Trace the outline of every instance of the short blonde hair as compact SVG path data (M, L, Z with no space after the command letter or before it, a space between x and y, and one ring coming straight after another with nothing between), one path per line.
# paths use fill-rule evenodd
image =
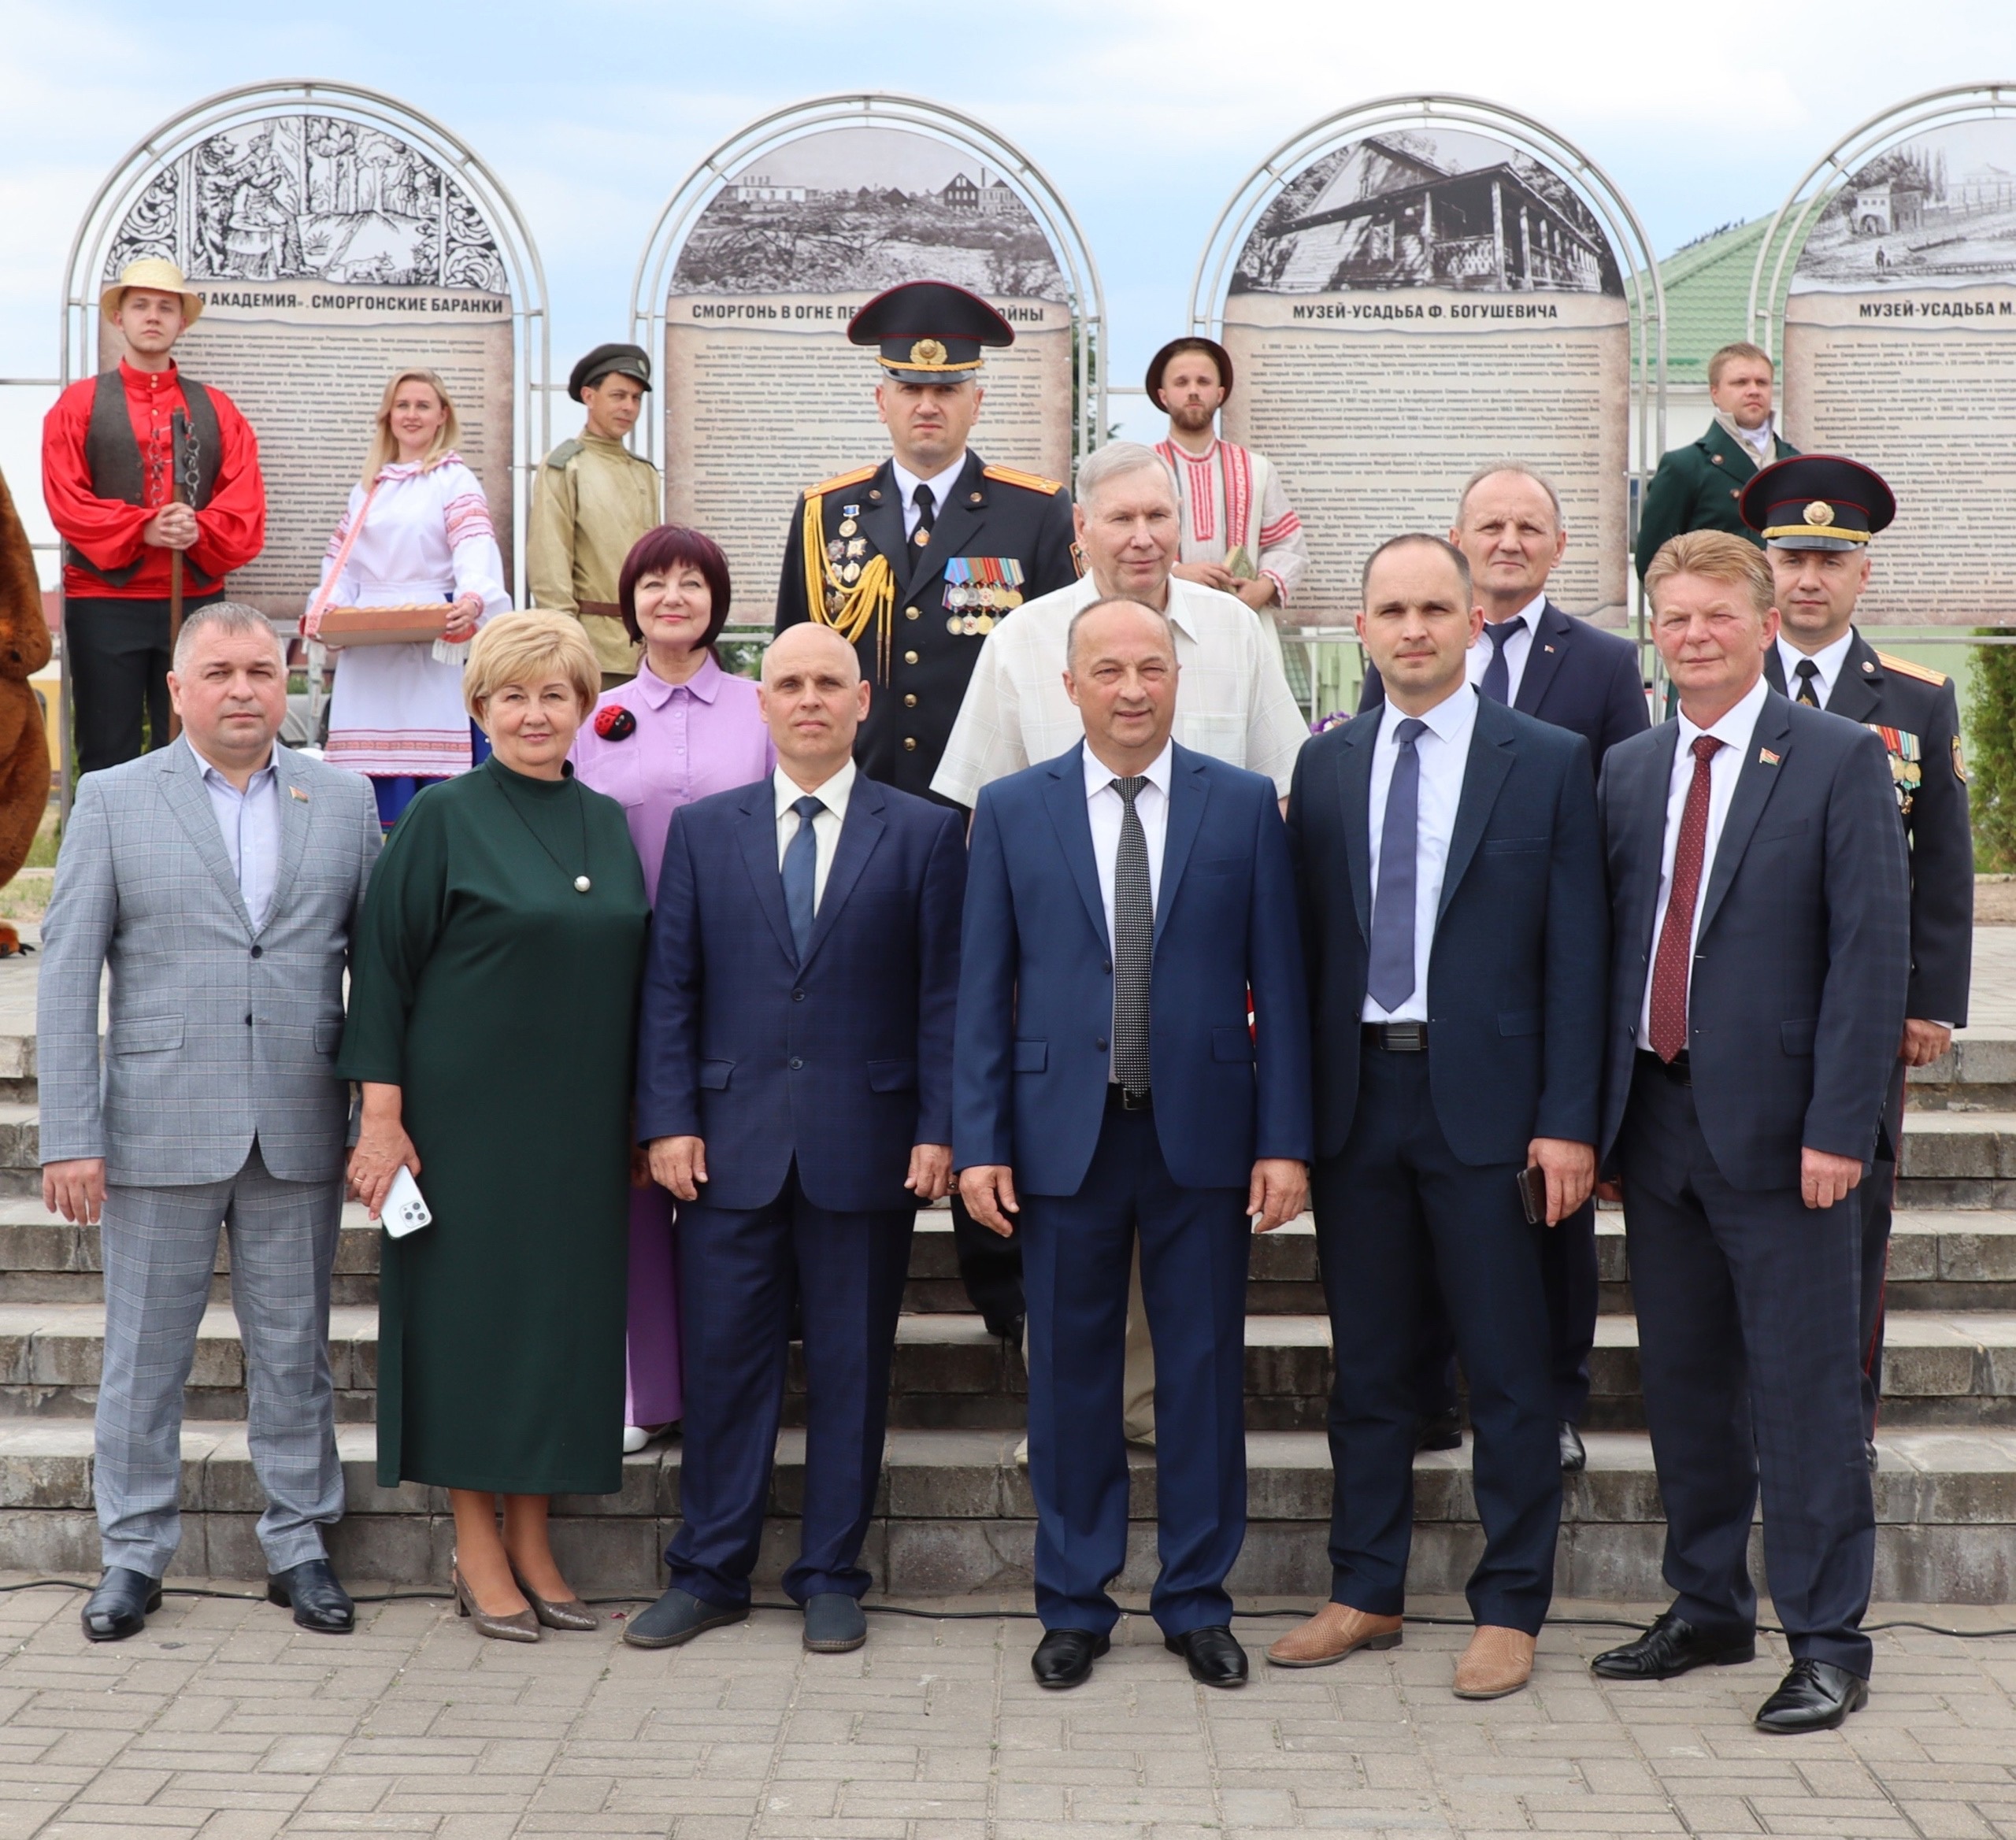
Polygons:
M564 676L573 684L584 717L602 694L602 672L596 653L576 619L554 612L524 611L501 613L480 628L472 646L462 686L465 705L472 718L482 723L481 707L498 690L508 683L527 684L555 675Z
M1723 372L1730 363L1738 361L1760 361L1775 374L1775 367L1769 354L1754 343L1739 341L1724 346L1714 353L1709 361L1707 370L1708 382L1711 390L1719 385Z
M361 482L369 489L384 467L398 459L398 443L391 428L391 413L401 386L410 379L421 381L435 392L446 412L443 422L419 465L422 473L439 464L458 447L460 439L459 420L452 398L438 372L423 367L408 367L393 375L384 390Z
M1747 590L1760 616L1773 605L1776 590L1770 565L1762 551L1748 541L1725 532L1705 530L1682 533L1662 545L1647 569L1644 581L1644 594L1656 613L1657 590L1668 580L1680 575L1703 578Z

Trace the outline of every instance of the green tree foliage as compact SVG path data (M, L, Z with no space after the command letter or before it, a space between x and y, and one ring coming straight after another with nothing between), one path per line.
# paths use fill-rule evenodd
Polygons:
M1977 871L1986 873L2016 872L2016 646L2004 645L1977 647L1964 717L1972 818Z

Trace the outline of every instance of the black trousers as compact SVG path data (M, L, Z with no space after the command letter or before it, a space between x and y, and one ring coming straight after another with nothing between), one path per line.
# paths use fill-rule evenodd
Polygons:
M1825 1211L1805 1208L1797 1189L1738 1190L1722 1179L1699 1129L1692 1092L1641 1053L1618 1143L1645 1402L1659 1488L1668 1526L1663 1572L1680 1616L1703 1628L1750 1629L1758 1609L1747 1553L1762 1480L1764 1547L1773 1604L1794 1658L1828 1661L1866 1679L1873 1650L1859 1627L1872 1586L1875 1520L1862 1429L1858 1316L1862 1220L1855 1194Z
M1413 1364L1421 1292L1438 1276L1470 1388L1475 1497L1486 1540L1467 1590L1477 1622L1538 1633L1551 1603L1561 1499L1558 1444L1547 1365L1547 1319L1536 1230L1523 1219L1513 1164L1475 1167L1459 1162L1442 1134L1429 1087L1429 1057L1365 1049L1354 1127L1342 1152L1314 1168L1314 1212L1319 1255L1332 1324L1336 1379L1329 1416L1335 1483L1330 1548L1332 1600L1380 1616L1402 1612L1412 1527L1416 1397Z
M1019 1231L1011 1238L1002 1238L974 1220L955 1189L949 1200L960 1276L969 1298L992 1334L1003 1336L1014 1333L1025 1310L1023 1274L1023 1242Z
M138 757L143 750L143 716L155 748L166 746L171 709L165 679L170 666L169 600L70 597L65 601L63 627L66 672L72 692L79 773L88 773ZM224 598L222 589L184 597L184 614Z
M1870 1174L1856 1190L1862 1222L1858 1344L1862 1353L1862 1411L1865 1438L1873 1441L1881 1408L1885 1314L1885 1283L1905 1101L1906 1067L1900 1059L1893 1072L1875 1159Z
M1589 1364L1599 1311L1599 1287L1594 1200L1542 1233L1540 1251L1549 1326L1550 1361L1556 1419L1580 1425L1586 1409L1591 1385ZM1416 1368L1419 1416L1425 1420L1455 1409L1457 1403L1454 1335L1439 1287L1432 1283L1423 1289Z

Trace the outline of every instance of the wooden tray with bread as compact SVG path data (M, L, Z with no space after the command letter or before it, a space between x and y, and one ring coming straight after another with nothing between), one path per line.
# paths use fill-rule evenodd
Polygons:
M454 604L445 601L410 605L365 606L330 605L321 611L318 631L312 636L330 649L383 645L431 642L443 638Z

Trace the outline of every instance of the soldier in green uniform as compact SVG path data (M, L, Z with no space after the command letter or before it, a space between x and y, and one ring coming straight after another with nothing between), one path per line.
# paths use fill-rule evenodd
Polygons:
M536 475L527 546L527 573L534 606L576 616L596 650L606 690L634 678L641 649L628 635L617 602L618 581L624 561L637 540L662 522L662 493L658 468L626 447L651 383L648 354L634 344L599 345L574 365L567 391L587 413L582 434L554 447Z
M1770 356L1754 345L1740 342L1721 347L1710 360L1709 379L1714 421L1700 439L1665 454L1642 500L1635 557L1640 581L1655 553L1667 540L1685 531L1709 528L1758 540L1743 521L1737 501L1759 468L1799 452L1775 433L1773 412L1773 367Z
M1877 730L1888 751L1910 866L1910 969L1905 1026L1870 1175L1858 1187L1862 1213L1861 1336L1865 1433L1872 1468L1881 1381L1884 1290L1907 1068L1936 1061L1967 1017L1973 942L1973 862L1966 773L1954 683L1941 673L1871 646L1852 620L1870 576L1870 539L1892 521L1896 508L1890 488L1872 469L1842 457L1810 454L1781 461L1759 472L1741 496L1742 515L1764 542L1773 573L1781 629L1765 664L1773 687L1807 703Z
M987 303L951 283L925 281L893 287L862 307L848 331L852 342L876 346L883 376L875 396L894 451L888 459L837 475L802 494L788 533L776 616L776 630L810 619L832 626L856 646L873 698L857 746L858 765L869 776L926 797L985 635L1015 607L1076 580L1070 494L1060 482L985 462L965 444L982 403L982 348L1012 344L1014 329Z
M987 302L950 283L926 281L899 285L872 300L854 317L847 335L854 344L876 346L882 375L875 397L893 454L811 487L800 496L788 534L776 614L776 631L810 619L833 627L856 646L872 699L855 746L858 766L870 777L946 804L929 790L986 635L1024 602L1073 583L1079 576L1069 491L1060 482L985 462L966 445L982 402L983 349L1012 344L1014 330ZM951 1210L962 1281L991 1333L1019 1342L1025 1317L1019 1241L1000 1239L973 1220L954 1193Z

